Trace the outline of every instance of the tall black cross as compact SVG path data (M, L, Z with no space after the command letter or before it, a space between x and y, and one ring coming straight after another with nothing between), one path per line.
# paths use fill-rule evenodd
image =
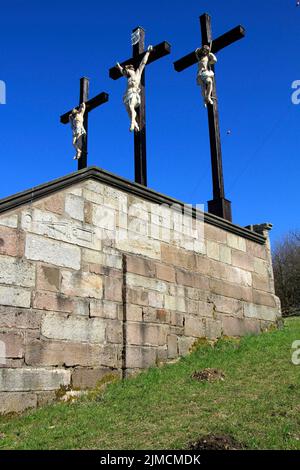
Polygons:
M147 186L147 170L146 147L146 117L145 94L145 70L143 71L141 82L141 103L137 111L137 122L140 130L139 132L135 131L134 136L135 173L135 181L140 184ZM131 58L121 63L122 68L130 64L137 68L140 64L145 54L145 29L138 27L133 30L133 37L137 36L137 40L133 42L133 54ZM171 47L168 42L164 41L153 48L148 61L149 64L171 53ZM109 70L109 77L116 80L122 77L122 75L116 66Z
M225 198L224 181L223 176L222 157L220 131L219 121L218 104L216 89L216 82L214 77L213 100L213 105L207 104L209 127L213 186L213 200L208 202L208 208L209 212L230 221L232 220L231 206L231 202ZM215 53L241 39L245 36L245 29L240 25L214 40L212 38L211 17L205 13L200 18L200 22L202 37L202 45L211 45L211 52ZM182 71L198 62L195 51L174 63L174 67L177 72Z
M84 127L87 133L83 136L82 143L82 153L81 157L78 161L78 170L80 170L87 167L88 145L88 116L91 111L101 105L109 101L109 96L107 93L103 92L99 94L93 98L89 100L89 79L83 76L80 80L80 89L79 106L75 109L78 109L81 104L84 103L86 104L86 109L84 117ZM69 117L72 111L71 109L70 111L61 116L60 119L61 123L65 124L69 124Z

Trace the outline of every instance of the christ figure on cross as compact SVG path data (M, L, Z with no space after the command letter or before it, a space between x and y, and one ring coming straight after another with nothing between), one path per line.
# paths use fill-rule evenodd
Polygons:
M205 106L209 104L213 105L213 98L212 96L213 88L214 72L211 67L217 62L217 58L211 51L211 46L205 45L203 47L199 48L195 51L198 62L197 85L201 86L202 94L204 101Z
M149 46L146 53L143 58L140 64L136 70L133 65L127 65L123 67L118 63L116 64L121 74L127 78L127 88L123 100L125 106L129 116L131 122L130 129L131 132L135 131L138 132L140 131L137 121L136 122L137 114L136 109L140 106L141 102L141 90L140 88L142 75L145 67L147 63L151 52L152 52L153 48L152 46Z
M86 131L84 127L84 117L86 109L86 104L82 103L78 109L74 108L69 116L69 120L71 124L73 135L73 145L76 150L76 155L74 156L74 160L78 160L82 157L83 142L83 138L86 134Z

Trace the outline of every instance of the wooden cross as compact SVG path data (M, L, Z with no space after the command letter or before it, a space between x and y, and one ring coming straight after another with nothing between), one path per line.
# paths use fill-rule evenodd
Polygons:
M89 100L89 79L83 76L80 80L80 89L79 106L75 109L78 109L81 104L84 103L86 104L86 108L84 118L84 127L87 133L83 136L82 147L82 155L78 162L78 170L80 170L87 167L88 145L88 118L89 112L105 103L109 101L109 96L107 93L103 92L99 94L93 98ZM72 111L71 109L70 111L61 116L60 119L61 123L65 124L69 124L69 117Z
M137 122L140 130L139 132L135 131L134 136L135 173L135 181L140 184L147 186L147 170L146 147L146 116L145 93L145 70L143 71L141 82L141 103L137 111ZM121 67L131 64L136 68L139 66L145 54L145 31L142 27L138 27L133 30L133 38L135 34L137 38L136 43L133 43L133 54L131 58L121 63ZM149 64L171 53L171 45L165 41L155 46L154 45L147 64ZM114 81L122 77L122 75L116 66L109 69L109 75Z
M218 104L216 89L216 82L214 76L213 101L213 105L207 104L209 127L213 186L213 200L208 202L208 208L209 212L232 222L231 202L225 198L224 181L223 177L222 158L220 131L219 121ZM212 38L211 17L205 13L200 18L200 22L202 37L202 45L211 45L211 52L215 53L241 39L245 36L245 29L240 25L214 40ZM174 67L177 72L182 71L198 62L195 51L174 63Z

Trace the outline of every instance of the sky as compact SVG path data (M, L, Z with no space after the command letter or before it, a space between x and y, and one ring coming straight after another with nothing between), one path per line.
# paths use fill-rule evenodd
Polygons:
M190 204L203 204L212 198L212 188L207 116L196 82L197 65L180 73L174 71L173 62L201 45L199 16L205 12L211 14L214 39L239 24L246 28L246 37L218 53L216 76L218 94L226 197L232 201L233 221L242 226L269 221L275 225L270 237L274 243L288 231L299 228L300 144L300 104L292 104L292 83L300 78L300 7L296 7L296 0L217 0L201 1L159 0L145 1L53 0L49 1L27 0L0 0L1 25L0 32L0 80L6 84L6 104L0 104L0 156L1 162L0 199L76 171L70 127L60 124L59 116L78 104L80 76L90 77L90 97L104 91L110 94L110 102L91 112L89 120L89 163L131 180L134 176L133 140L122 98L126 84L124 78L113 82L107 72L118 61L122 62L131 56L131 30L140 25L146 30L146 44L154 45L166 40L172 44L172 54L148 66L146 71L148 187Z

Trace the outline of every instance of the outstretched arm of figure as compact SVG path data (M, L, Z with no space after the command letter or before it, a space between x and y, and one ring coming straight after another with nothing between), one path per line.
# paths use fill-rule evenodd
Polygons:
M86 110L86 105L84 101L81 105L80 110L80 111L83 116Z
M215 65L213 64L217 63L217 58L211 51L209 54L209 61L210 65Z
M140 75L141 76L148 61L150 54L153 50L153 46L150 45L148 48L146 53L141 62L140 67L139 65L138 71Z
M116 66L119 70L122 75L124 75L124 69L120 64L118 61L116 64Z

